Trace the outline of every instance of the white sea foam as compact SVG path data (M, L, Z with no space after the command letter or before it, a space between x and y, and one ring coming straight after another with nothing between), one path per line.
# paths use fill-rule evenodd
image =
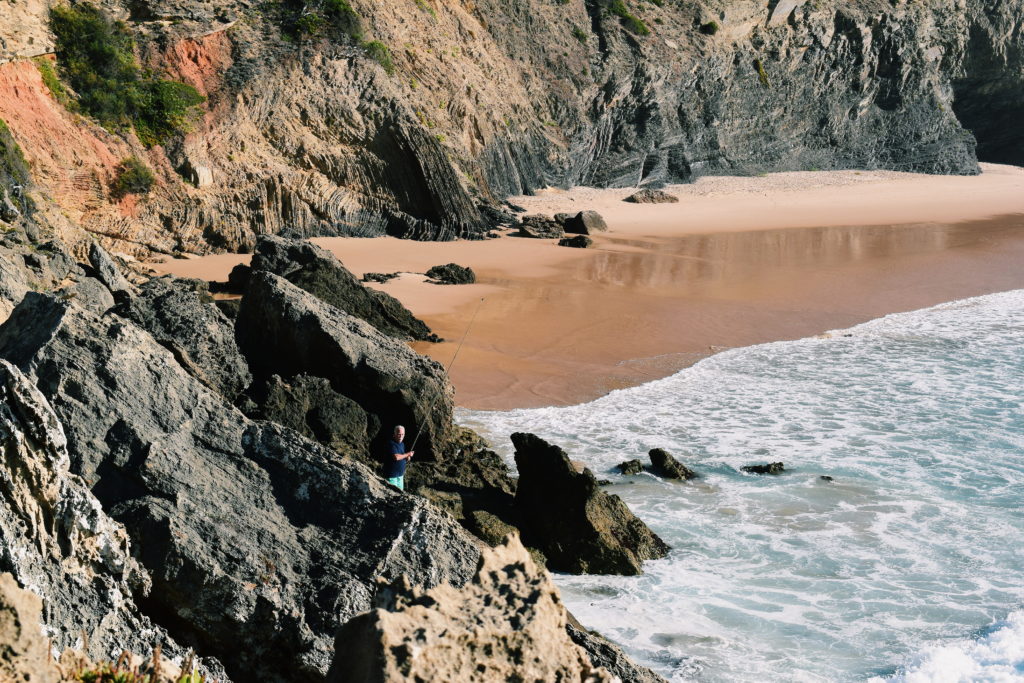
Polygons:
M952 644L931 647L917 657L899 673L886 679L876 678L871 680L880 682L886 680L895 683L973 683L977 682L1010 683L1024 681L1024 612L1018 610L977 640L966 640Z
M675 680L855 680L892 671L926 647L977 632L1024 604L1024 328L1024 292L1019 290L891 316L819 338L726 351L664 380L620 391L580 406L494 413L462 411L459 420L485 434L511 463L510 432L527 430L560 445L600 475L674 549L667 559L647 563L642 577L558 577L567 605L583 622L620 642L634 655ZM696 483L679 484L644 475L626 478L610 472L616 463L644 455L653 447L664 447L703 475ZM741 474L742 464L785 461L788 473L777 478Z

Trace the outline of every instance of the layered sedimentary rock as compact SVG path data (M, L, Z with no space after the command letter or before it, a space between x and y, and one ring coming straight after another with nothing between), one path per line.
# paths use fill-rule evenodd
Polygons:
M374 578L406 575L419 584L462 583L470 576L478 556L474 540L453 521L424 502L394 491L366 468L275 424L252 422L180 366L174 356L147 333L114 313L101 315L46 295L30 293L0 329L0 355L30 374L66 431L71 470L85 480L108 514L125 527L153 587L146 596L136 591L140 610L204 654L218 656L234 679L321 680L331 661L332 637L338 622L368 607Z
M400 4L352 0L369 51L339 30L297 36L277 9L240 0L214 5L193 0L144 0L104 4L133 27L149 64L194 85L210 99L193 132L161 149L147 150L74 118L53 101L31 63L0 65L0 118L7 121L45 190L73 218L122 252L252 248L259 233L387 235L435 239L482 236L496 222L508 220L499 200L550 185L583 184L625 186L687 180L703 174L862 167L946 173L976 173L975 137L986 160L1024 162L1018 120L1022 105L1022 0L891 2L884 1L760 2L753 0L621 4L632 20L604 0L483 0L473 3ZM157 190L146 201L109 201L109 186L117 161L132 153L146 156L159 178ZM26 9L37 29L46 7L30 3Z
M566 631L567 617L556 588L545 571L536 566L515 535L500 546L483 552L474 578L461 589L441 585L424 592L403 582L380 588L373 611L356 617L338 630L335 658L328 681L368 683L390 681L572 681L596 683L619 680L607 671L592 664L586 651L572 642Z

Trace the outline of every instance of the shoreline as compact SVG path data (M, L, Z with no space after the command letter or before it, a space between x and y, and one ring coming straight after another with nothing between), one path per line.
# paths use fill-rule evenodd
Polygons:
M447 341L441 344L416 343L414 348L447 366L482 296L485 300L451 374L458 406L480 411L585 403L614 390L668 376L722 349L812 336L894 313L973 296L1024 287L1019 263L1024 262L1024 169L987 165L983 176L955 177L855 171L775 174L761 178L713 178L665 189L680 196L679 204L635 205L620 201L630 190L548 190L527 198L511 198L532 213L595 209L605 216L611 231L595 236L594 248L581 250L556 247L554 241L507 237L479 242L412 242L388 238L316 238L312 241L333 251L353 273L401 271L403 276L376 287L396 297ZM157 264L161 272L224 281L231 267L249 257L226 254ZM431 285L418 273L448 261L471 267L477 272L478 285ZM904 223L841 225L859 217L835 208L867 194L875 203L861 212L869 220L915 213L925 218ZM787 210L768 215L763 205L787 201ZM930 220L938 210L953 218ZM796 225L772 227L783 219Z

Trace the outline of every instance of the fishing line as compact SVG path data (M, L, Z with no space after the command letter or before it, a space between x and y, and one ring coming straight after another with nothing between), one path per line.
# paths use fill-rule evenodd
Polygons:
M450 370L458 356L465 342L486 297L482 297L480 300L456 350L444 371L440 385L442 388L448 379ZM411 451L415 451L415 446L423 432L422 426L420 427L414 440L409 449ZM425 417L431 413L427 412Z

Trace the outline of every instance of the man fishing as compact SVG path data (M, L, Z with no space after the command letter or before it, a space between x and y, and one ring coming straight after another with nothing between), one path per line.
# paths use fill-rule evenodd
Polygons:
M387 482L404 491L404 475L409 459L413 456L415 451L406 452L404 443L405 429L401 424L394 427L393 434L386 447L383 475Z

